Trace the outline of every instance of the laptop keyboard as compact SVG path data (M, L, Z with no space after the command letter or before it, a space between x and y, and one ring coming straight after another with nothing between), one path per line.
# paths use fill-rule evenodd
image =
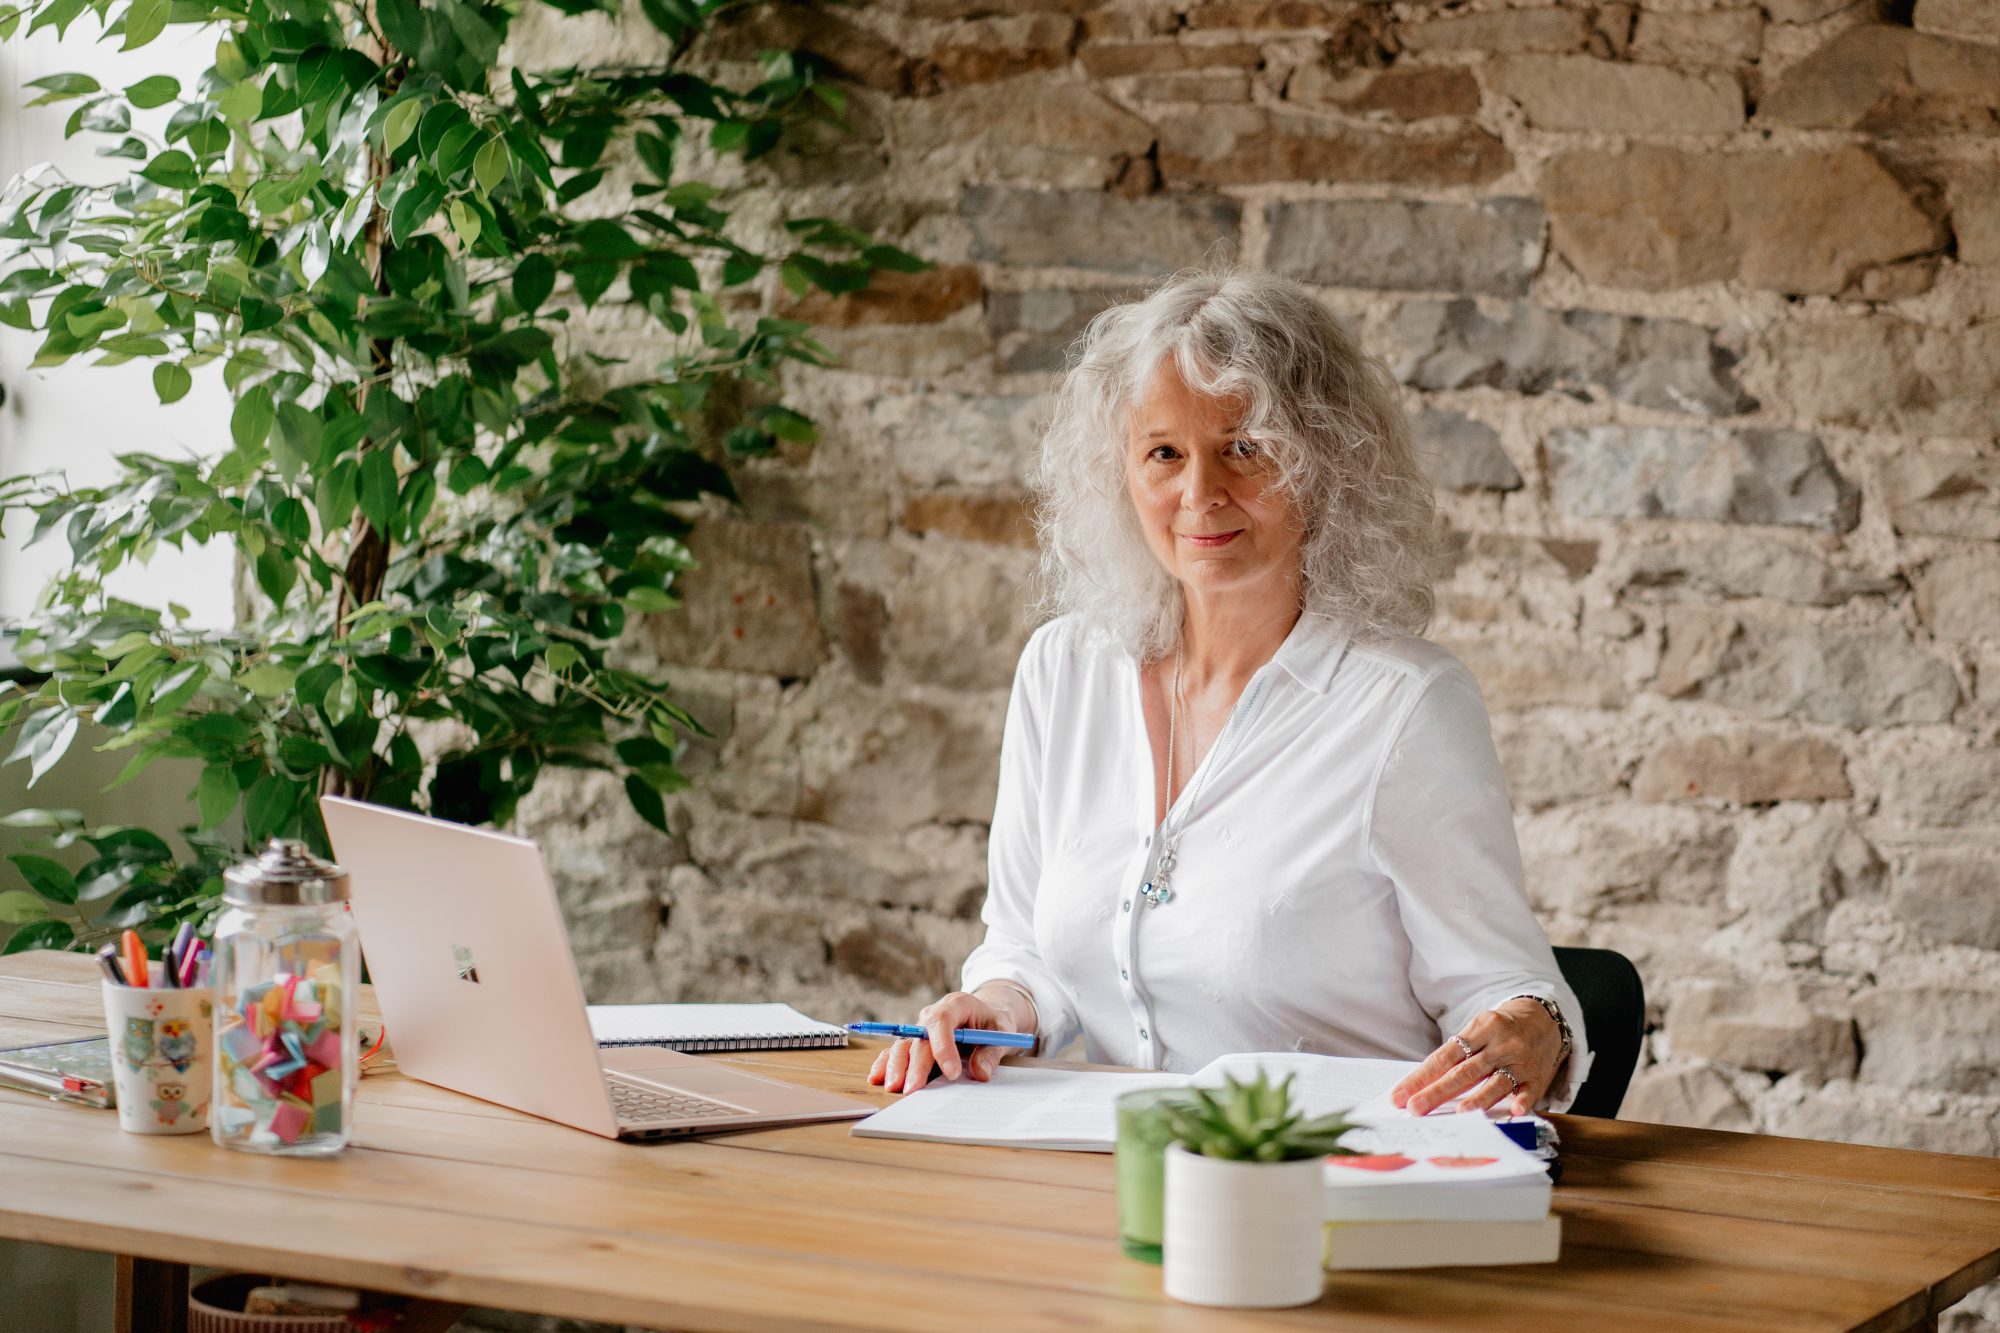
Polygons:
M631 1084L613 1078L608 1080L615 1116L619 1121L645 1124L741 1114L740 1108L689 1094L672 1092Z

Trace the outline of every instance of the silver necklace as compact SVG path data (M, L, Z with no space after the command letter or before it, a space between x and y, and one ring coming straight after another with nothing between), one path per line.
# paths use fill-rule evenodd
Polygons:
M1157 907L1172 902L1174 895L1170 882L1176 860L1176 850L1181 833L1192 814L1210 770L1199 771L1199 779L1188 793L1187 806L1169 828L1174 802L1174 780L1177 752L1177 720L1181 705L1182 649L1177 646L1171 690L1169 722L1169 750L1167 758L1167 813L1162 819L1159 831L1160 845L1151 872L1139 891L1150 907Z

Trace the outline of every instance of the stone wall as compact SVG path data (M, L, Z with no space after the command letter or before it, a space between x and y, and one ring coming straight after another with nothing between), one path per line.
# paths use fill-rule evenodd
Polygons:
M1311 283L1399 376L1433 464L1453 550L1432 633L1472 665L1494 713L1536 904L1554 941L1622 949L1646 976L1650 1033L1628 1116L1985 1155L2000 1143L2000 151L2000 5L1988 0L1662 0L1590 4L882 0L825 11L784 6L718 45L720 60L784 42L817 48L848 83L852 133L780 155L741 184L740 208L849 216L938 263L845 301L766 299L822 323L845 366L792 377L791 399L821 420L822 440L744 470L745 507L701 528L685 607L632 640L634 658L664 665L715 738L693 748L672 842L639 825L613 789L547 781L522 820L549 843L594 998L784 998L830 1017L905 1014L949 984L976 936L998 739L1034 558L1022 488L1052 373L1088 316L1176 267L1231 256ZM646 359L637 324L610 314L592 322L607 347ZM592 59L643 37L608 24L583 29Z

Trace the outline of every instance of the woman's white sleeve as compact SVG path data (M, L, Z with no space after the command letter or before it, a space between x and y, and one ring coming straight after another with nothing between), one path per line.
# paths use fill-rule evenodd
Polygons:
M1067 1045L1080 1032L1080 1023L1067 994L1042 957L1034 936L1034 910L1041 869L1040 787L1043 768L1045 715L1052 683L1047 650L1052 627L1046 627L1031 640L1017 667L1002 739L999 786L989 839L989 883L982 914L987 935L965 960L960 986L968 992L991 980L1011 980L1027 990L1035 1004L1039 1029L1038 1053L1050 1054Z
M1572 1028L1574 1049L1557 1087L1544 1094L1541 1105L1556 1112L1568 1108L1589 1069L1590 1057L1581 1008L1557 967L1550 945L1527 900L1515 828L1488 716L1475 682L1461 664L1452 661L1431 673L1412 702L1381 761L1370 811L1369 846L1378 866L1392 881L1411 950L1410 979L1414 994L1447 1039L1473 1017L1519 994L1553 998Z

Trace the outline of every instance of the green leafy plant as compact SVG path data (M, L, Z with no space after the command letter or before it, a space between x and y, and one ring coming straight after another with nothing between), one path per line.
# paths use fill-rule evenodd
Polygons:
M1356 1126L1338 1113L1310 1119L1292 1107L1293 1074L1274 1085L1262 1069L1247 1083L1227 1075L1223 1089L1189 1089L1186 1097L1160 1103L1158 1113L1170 1140L1206 1157L1245 1162L1287 1162L1327 1155L1344 1155L1353 1151L1339 1146L1338 1139Z
M773 150L795 122L840 120L844 100L809 58L783 52L695 69L700 39L738 6L718 0L641 0L658 59L610 68L503 66L502 49L523 5L472 0L46 0L0 8L0 38L93 17L107 38L142 47L171 22L215 25L215 63L188 88L166 74L107 89L83 72L36 80L41 102L75 102L67 133L96 135L131 174L101 189L44 173L12 182L0 211L0 321L43 335L34 363L148 361L163 406L187 394L198 371L220 372L234 400L227 448L208 460L125 453L109 485L73 488L58 476L0 481L0 517L68 545L70 560L15 637L22 663L45 679L0 698L0 725L17 725L11 754L38 781L64 757L87 718L128 758L120 783L165 757L198 762L198 824L183 856L143 829L87 829L73 812L24 812L58 846L86 842L99 855L74 877L40 854L15 859L29 887L0 897L9 950L82 944L127 924L167 925L210 910L220 868L243 844L294 835L327 849L313 796L337 792L469 823L502 820L552 765L610 770L642 817L664 829L663 795L683 785L676 755L698 726L657 679L617 666L612 649L632 617L673 609L693 501L733 495L727 460L814 438L814 423L777 400L778 368L830 359L802 322L763 315L754 282L771 270L792 295L863 289L878 269L921 270L922 262L830 218L796 217L747 239L707 174ZM231 542L255 585L254 610L226 633L190 627L183 608L138 606L108 591L113 574L159 547ZM615 291L656 323L672 350L646 374L587 350L570 323ZM543 0L563 23L619 13L618 0ZM614 198L599 185L625 164L637 182Z

